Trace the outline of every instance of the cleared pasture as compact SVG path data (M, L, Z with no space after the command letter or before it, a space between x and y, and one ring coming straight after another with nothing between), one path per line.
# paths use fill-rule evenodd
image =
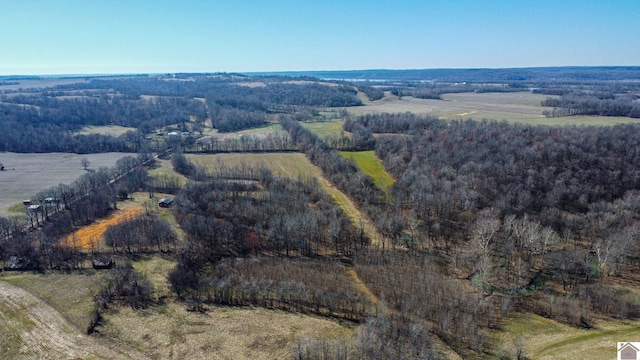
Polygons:
M307 337L334 339L344 339L354 336L355 330L351 327L342 325L334 320L279 311L256 308L212 307L203 313L186 311L185 305L169 303L164 306L136 312L128 308L120 308L105 315L105 325L100 328L100 334L117 343L144 353L155 359L283 359L290 358L290 352L297 339Z
M0 154L0 161L5 167L5 171L0 171L0 216L17 215L23 214L22 200L30 198L40 191L62 183L69 184L86 172L81 163L81 159L86 158L90 161L89 169L97 169L101 167L112 167L118 159L128 155L135 156L137 154L124 153L78 154L62 153L30 154L4 152Z
M526 355L534 359L590 359L594 360L603 359L614 359L616 355L616 342L637 341L640 337L640 320L622 322L615 320L601 321L596 324L596 329L577 329L537 315L529 314L519 314L506 321L503 330L494 334L494 339L498 345L498 349L504 353L514 355L516 339L522 342Z
M93 135L97 134L102 135L109 135L117 137L126 133L129 131L136 131L136 129L131 127L125 127L117 125L112 125L108 126L86 126L76 134L81 135Z
M337 120L333 121L307 122L301 123L301 125L318 135L321 139L330 136L338 137L344 134L349 136L349 133L343 130L343 124L342 120Z
M354 160L362 172L371 177L378 188L385 191L391 186L392 186L395 180L386 172L380 159L375 156L375 152L373 150L369 151L363 151L355 152L345 151L339 152L343 157Z
M144 355L110 343L102 339L85 335L86 326L88 322L88 313L92 308L92 298L94 291L98 291L96 284L100 283L100 275L88 271L84 274L71 275L67 274L6 274L0 275L0 349L0 357L6 359L145 359Z
M524 92L516 92L514 93L459 93L442 95L442 100L422 99L407 96L400 98L387 92L384 98L371 102L366 102L364 106L345 108L350 114L359 115L374 113L396 113L409 112L417 114L435 116L446 119L466 119L471 118L477 120L488 119L544 125L610 125L622 123L640 122L640 119L621 117L585 116L550 118L546 118L542 112L553 108L541 107L540 102L550 96Z
M228 166L237 166L258 167L265 166L269 168L274 174L282 176L297 177L301 175L315 177L320 177L321 173L319 169L309 162L305 155L298 153L267 153L263 154L243 153L232 153L228 154L185 154L189 160L198 165L213 170L221 164Z

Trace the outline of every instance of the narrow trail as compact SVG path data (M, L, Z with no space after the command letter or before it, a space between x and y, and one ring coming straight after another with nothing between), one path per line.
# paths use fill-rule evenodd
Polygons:
M355 270L350 267L346 268L347 275L353 279L356 289L365 295L368 300L372 303L374 307L378 307L380 302L376 295L372 292L368 286L362 281Z
M89 336L81 333L66 321L60 313L35 296L24 290L6 282L0 281L0 335L0 358L53 359L148 359L144 355L128 351L120 346L108 346Z
M348 196L338 189L322 175L322 171L318 167L319 179L320 183L325 190L343 210L356 228L362 227L365 233L371 241L371 246L379 247L383 245L384 238L370 218L365 214L361 212L355 204Z

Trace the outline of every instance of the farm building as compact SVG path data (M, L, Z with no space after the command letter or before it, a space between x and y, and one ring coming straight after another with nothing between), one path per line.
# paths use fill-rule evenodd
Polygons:
M34 268L32 263L29 259L22 257L14 256L10 256L9 260L5 265L3 269L5 271L19 271L30 270Z
M111 269L115 264L115 263L112 259L102 258L98 258L93 260L93 268L96 269Z
M160 201L158 202L158 206L163 208L167 208L171 207L173 202L173 198L169 197L167 197L160 199Z

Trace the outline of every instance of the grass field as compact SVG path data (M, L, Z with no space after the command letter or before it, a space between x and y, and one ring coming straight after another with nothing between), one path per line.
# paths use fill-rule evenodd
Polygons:
M243 164L249 166L254 167L265 166L272 170L273 174L284 176L297 177L300 175L306 175L314 177L322 175L319 169L309 162L305 155L298 153L268 153L264 154L242 153L234 153L230 154L186 154L187 158L194 163L209 169L215 169L216 164L223 163L229 166L239 166Z
M211 307L204 313L186 311L184 305L169 303L167 305L137 312L127 308L120 308L106 315L106 323L100 330L101 334L115 342L144 353L155 359L285 359L290 357L290 351L297 338L306 337L333 338L347 338L353 336L355 329L332 320L298 314L255 308Z
M286 134L286 131L282 128L280 124L272 124L266 126L254 128L247 129L235 132L225 132L221 133L217 131L217 129L208 128L203 132L208 136L215 137L219 139L236 139L243 136L247 135L258 136L265 136L269 134Z
M349 133L344 131L342 127L343 123L342 120L338 120L334 121L330 121L312 122L301 123L301 125L318 135L321 139L328 136L332 136L339 137L344 133L344 135L349 136Z
M166 276L175 265L174 261L158 256L143 256L133 262L134 269L149 277L157 299L165 299L164 305L155 305L148 309L136 311L126 307L114 307L105 314L104 325L98 328L99 337L83 335L93 307L93 298L107 272L86 270L81 273L52 273L44 274L22 273L0 273L0 358L27 358L58 359L62 358L103 359L141 358L168 359L275 359L287 358L296 339L303 337L334 339L355 336L355 327L351 324L343 324L335 320L263 309L222 307L212 306L204 313L186 311L184 304L174 302Z
M520 339L524 346L525 354L533 359L616 359L616 342L637 341L640 337L640 320L624 322L612 320L598 322L595 329L577 329L533 314L519 314L505 322L504 330L494 334L499 349L508 354L514 354L514 343L516 339Z
M90 135L94 134L109 135L117 137L124 134L129 131L135 131L136 129L134 128L115 125L109 126L86 126L76 134L83 135Z
M383 191L387 191L390 186L394 184L394 179L386 172L380 159L375 156L375 152L373 150L369 151L352 152L346 151L339 152L343 157L353 159L357 164L361 171L372 178L376 186Z
M0 216L17 215L24 215L22 200L30 198L38 192L61 183L70 184L85 172L81 163L81 158L87 158L90 162L90 169L97 169L101 167L112 167L119 158L132 154L124 153L78 154L58 153L36 154L23 154L3 152L0 155L0 161L5 167L5 171L0 171Z
M465 119L472 118L478 120L487 119L545 125L610 125L620 123L640 122L640 119L636 119L621 117L583 116L571 117L549 118L544 117L542 112L547 108L541 106L540 102L548 97L547 95L534 94L529 92L517 92L515 93L468 93L446 94L442 95L442 100L421 99L410 97L404 97L400 99L396 96L387 93L383 99L371 102L366 102L364 106L346 108L349 113L356 115L371 113L396 113L409 112L419 114L436 116L447 119Z

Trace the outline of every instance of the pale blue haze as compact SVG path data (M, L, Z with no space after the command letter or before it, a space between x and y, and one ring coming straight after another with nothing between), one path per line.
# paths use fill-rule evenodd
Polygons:
M516 67L549 66L640 65L640 1L543 0L539 1L420 1L334 0L231 1L41 0L0 0L0 75L196 72L236 72L314 70Z

